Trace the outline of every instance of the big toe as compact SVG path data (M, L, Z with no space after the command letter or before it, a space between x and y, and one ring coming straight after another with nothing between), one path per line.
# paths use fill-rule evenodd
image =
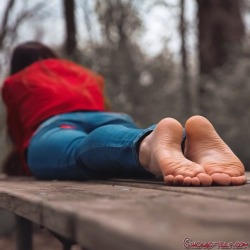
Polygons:
M228 174L222 173L215 173L211 175L212 180L214 184L225 186L226 186L230 185L232 180L230 176Z
M198 174L197 176L200 181L201 186L211 186L212 184L212 177L207 174L203 173Z

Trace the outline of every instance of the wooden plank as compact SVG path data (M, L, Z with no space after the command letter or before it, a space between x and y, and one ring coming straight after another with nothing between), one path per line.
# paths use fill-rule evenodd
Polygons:
M97 181L95 182L100 183L104 183L112 185L116 185L128 187L135 187L139 188L152 189L164 191L181 193L186 194L190 194L217 198L221 199L236 200L246 202L250 202L250 185L236 186L228 186L224 187L222 186L200 187L184 187L166 186L163 181L155 179L156 180L145 180L123 179L111 179L113 180ZM250 184L250 172L246 172L247 179L247 183Z
M142 180L136 179L111 179L109 180L101 180L89 181L89 183L94 183L114 185L128 187L135 187L149 189L153 189L165 191L198 195L233 200L246 201L250 201L250 185L236 186L229 186L224 187L222 186L200 187L182 187L166 186L162 181L155 179ZM250 184L250 172L247 172L246 175L248 180L248 184ZM17 180L20 181L20 177L16 178L8 178L9 181L13 181ZM3 180L6 179L6 176L2 176ZM28 178L22 177L21 180L24 180ZM28 180L32 180L29 177ZM1 175L0 178L1 180Z
M183 241L186 236L198 241L248 241L250 228L250 207L248 199L233 199L204 196L200 194L179 192L180 187L173 187L169 190L164 188L159 190L139 187L132 187L91 182L84 183L76 182L47 182L30 180L14 181L0 181L0 206L44 226L57 233L77 241L87 248L94 249L149 249L161 250L166 249L183 249ZM248 184L237 189L226 188L231 193L234 189L238 197L241 192L249 191L250 185Z

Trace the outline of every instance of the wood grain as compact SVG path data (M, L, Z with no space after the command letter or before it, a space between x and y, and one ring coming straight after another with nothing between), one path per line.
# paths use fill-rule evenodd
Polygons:
M153 250L174 249L184 249L183 241L186 236L195 241L225 241L229 242L240 241L250 242L249 232L250 228L250 184L237 187L220 187L198 188L168 187L157 181L118 180L83 182L57 181L37 181L31 178L3 178L0 182L0 206L14 213L41 225L65 237L75 240L85 247L91 249L117 249L121 250L134 249Z

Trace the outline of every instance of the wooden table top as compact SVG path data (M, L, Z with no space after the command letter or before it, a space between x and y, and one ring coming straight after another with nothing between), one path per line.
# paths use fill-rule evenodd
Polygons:
M120 180L77 182L67 181L38 181L31 178L1 178L0 183L0 207L4 208L43 226L61 235L75 240L87 248L94 249L114 249L125 250L137 249L150 250L185 249L184 242L186 247L190 246L190 242L211 243L216 247L223 243L250 243L250 173L247 173L248 183L242 186L221 187L217 186L207 187L180 187L166 186L160 181Z

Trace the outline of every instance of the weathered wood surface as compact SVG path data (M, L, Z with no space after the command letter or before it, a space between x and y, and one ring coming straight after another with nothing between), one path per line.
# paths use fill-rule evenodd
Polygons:
M0 180L0 207L4 208L45 227L65 237L75 240L88 249L131 250L136 249L149 250L184 249L183 241L186 236L194 241L229 242L243 241L250 242L250 177L248 173L249 183L243 186L235 187L202 187L198 188L186 187L169 187L160 182L155 181L121 180L81 182L40 181L24 178L9 178Z

